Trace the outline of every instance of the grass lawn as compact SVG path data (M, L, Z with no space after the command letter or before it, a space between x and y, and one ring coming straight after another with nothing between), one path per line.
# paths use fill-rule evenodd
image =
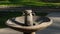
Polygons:
M18 6L60 6L60 3L53 3L47 2L43 2L39 1L41 2L35 1L24 1L16 3L14 3L7 1L0 1L0 5L4 5L11 6L9 5Z
M6 27L5 22L10 18L16 17L17 16L21 16L22 13L20 12L0 12L0 28Z

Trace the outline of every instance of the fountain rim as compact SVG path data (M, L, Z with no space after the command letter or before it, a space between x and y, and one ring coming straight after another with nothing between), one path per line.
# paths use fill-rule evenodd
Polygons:
M6 22L6 25L14 28L17 28L29 30L33 30L42 29L47 27L52 24L53 20L51 18L49 22L45 22L38 25L32 26L24 26L18 25L18 27L11 25L8 24L8 22ZM10 22L11 22L11 21L10 20Z

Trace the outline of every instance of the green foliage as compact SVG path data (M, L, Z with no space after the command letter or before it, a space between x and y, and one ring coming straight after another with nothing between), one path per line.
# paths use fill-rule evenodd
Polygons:
M19 6L17 5L22 6L60 6L60 3L55 3L50 2L47 0L8 0L6 1L1 2L0 0L0 5L16 5ZM53 0L51 1L55 1L57 0ZM60 2L60 0L58 1ZM46 1L46 2L45 3L45 1Z
M12 3L19 3L20 4L26 2L36 2L38 0L8 0Z
M0 0L1 1L8 1L6 0Z
M5 25L5 24L8 19L11 18L19 16L23 15L22 14L21 12L0 12L0 28L8 27Z
M60 3L60 0L41 0L39 1L45 2L49 2L56 3Z
M14 3L18 3L22 0L9 0L9 2Z
M11 4L19 4L19 5L23 5L23 6L55 6L57 5L60 6L60 4L57 3L56 5L55 3L49 3L48 0L9 0L9 1ZM46 1L46 2L43 2ZM47 2L48 2L48 3Z

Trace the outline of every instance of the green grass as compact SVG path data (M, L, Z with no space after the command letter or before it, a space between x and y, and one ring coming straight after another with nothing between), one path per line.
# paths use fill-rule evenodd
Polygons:
M18 17L16 16L21 16L22 13L20 12L0 12L0 28L2 28L6 27L5 23L9 18Z
M41 2L35 1L29 1L25 0L27 1L24 0L19 2L14 1L16 2L4 1L1 2L0 0L0 5L6 5L11 6L9 5L20 6L60 6L60 3L53 3L47 2L43 2L39 1Z

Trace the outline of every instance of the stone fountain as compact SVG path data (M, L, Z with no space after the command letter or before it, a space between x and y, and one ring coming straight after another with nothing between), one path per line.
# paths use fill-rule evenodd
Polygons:
M35 31L39 30L43 30L44 29L52 24L52 19L51 19L47 17L35 16L37 15L33 16L32 13L33 15L32 10L25 10L24 12L24 16L21 16L8 19L6 23L7 26L15 30L23 32L25 34L36 34Z

